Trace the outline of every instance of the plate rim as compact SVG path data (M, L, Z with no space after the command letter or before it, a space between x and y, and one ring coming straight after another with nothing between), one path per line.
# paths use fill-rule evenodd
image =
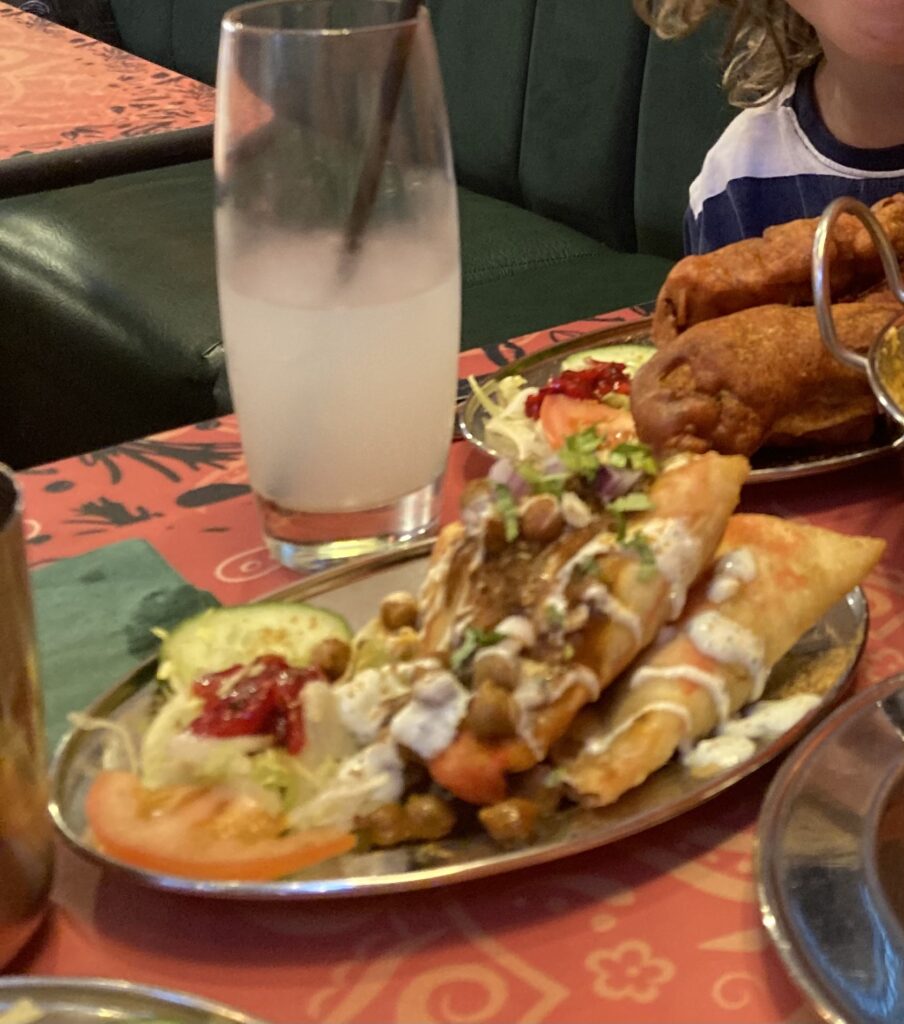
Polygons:
M898 434L885 444L837 454L829 454L806 461L779 466L752 467L744 485L765 484L826 474L864 464L904 451L904 431L886 415L888 429ZM529 369L556 355L564 358L587 347L602 347L607 344L638 343L643 337L649 340L653 317L648 316L638 319L612 325L547 347L513 361L488 374L478 377L481 382L497 381ZM470 412L481 407L472 393L459 402L456 411L456 423L461 434L467 441L492 458L500 458L499 453L487 446L483 439L477 436L471 426L475 416Z
M80 730L76 726L67 730L55 748L49 771L50 796L48 805L54 825L66 844L99 865L119 871L143 884L166 891L228 899L297 900L385 895L451 885L534 866L606 846L645 831L705 803L786 751L826 716L850 689L870 633L870 608L863 587L858 585L841 598L861 617L859 638L848 665L818 705L772 743L766 744L753 756L701 785L700 789L682 799L667 801L645 817L641 826L623 828L601 838L593 833L570 840L516 848L462 864L436 866L402 873L254 883L195 880L144 870L101 852L78 836L69 826L61 805L66 763ZM423 538L390 551L367 555L268 592L249 604L278 599L300 601L316 597L347 578L347 583L427 554L432 549L434 538ZM108 705L118 706L125 698L116 699L120 691L133 691L149 684L157 658L147 659L92 701L83 714L102 714Z
M31 998L37 1001L41 998L34 990L58 990L62 993L74 989L83 989L88 995L95 993L102 995L128 995L133 993L142 998L161 1003L161 1010L179 1007L209 1015L209 1024L268 1024L263 1018L254 1017L220 1002L178 989L121 979L93 976L47 975L13 975L0 977L0 1000L7 992L17 998Z
M829 1024L858 1024L853 1018L846 1016L825 976L813 967L812 960L802 955L787 908L790 900L781 883L774 862L774 853L780 841L781 811L792 790L801 790L800 779L814 753L837 738L840 731L881 712L882 701L904 689L904 670L882 679L850 697L830 712L786 758L771 781L761 806L755 833L754 850L754 870L757 902L762 923L785 969L823 1021ZM880 912L877 919L885 931L894 916L880 887L876 886L874 867L867 867L863 873L872 898ZM856 839L858 849L874 849L875 814L865 814L856 819L860 827L847 833ZM895 780L899 779L904 761L904 747L896 764L897 771L890 770L878 777L870 793L871 797L886 793ZM899 941L902 929L898 924L893 926L894 938Z

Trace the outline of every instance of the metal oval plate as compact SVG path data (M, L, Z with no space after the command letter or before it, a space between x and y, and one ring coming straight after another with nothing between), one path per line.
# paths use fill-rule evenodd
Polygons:
M0 977L0 1015L21 999L29 999L44 1013L37 1024L152 1024L157 1021L173 1024L264 1024L257 1020L218 1004L174 991L134 984L128 981L84 978L37 977Z
M890 453L904 450L904 432L881 417L875 435L869 442L850 446L816 449L809 451L775 448L761 450L751 457L752 469L747 484L767 483L826 473L875 460ZM589 334L515 361L482 380L491 381L517 374L523 376L530 386L540 386L559 373L564 359L580 352L609 345L632 344L652 344L650 329L651 320L647 318ZM494 457L501 455L485 439L487 413L472 393L460 403L458 413L458 427L465 438Z
M816 628L806 635L773 672L766 692L776 696L809 680L824 696L822 703L789 732L736 767L703 779L694 777L677 762L669 765L610 807L594 811L575 808L560 812L546 822L545 830L531 846L503 851L483 834L371 853L351 853L287 880L268 883L202 882L144 871L125 864L96 850L86 837L84 798L92 776L100 767L104 738L97 730L76 730L62 739L51 767L51 814L64 839L92 859L129 873L133 878L162 889L227 898L307 899L326 896L351 896L419 889L491 875L568 856L627 837L693 808L770 760L793 742L845 692L865 642L868 626L867 602L859 587L836 605ZM268 599L315 600L345 616L354 628L364 625L384 594L399 589L416 590L423 578L432 541L414 542L397 551L362 559L311 577L272 595ZM147 663L87 708L90 715L115 719L138 731L147 720L154 687L155 662Z
M904 1020L904 867L904 673L871 687L845 703L800 745L775 776L763 806L758 827L756 861L761 915L785 966L824 1020L837 1024L877 1024Z

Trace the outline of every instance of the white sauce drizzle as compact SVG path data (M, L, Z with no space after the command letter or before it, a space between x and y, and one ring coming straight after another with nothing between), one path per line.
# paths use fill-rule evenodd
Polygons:
M718 675L689 664L673 666L645 666L636 670L630 677L629 688L633 689L651 680L685 678L707 690L715 707L718 719L720 724L728 719L730 712L730 700L725 681Z
M701 612L690 620L687 627L687 635L696 648L703 654L725 664L741 665L751 677L751 698L756 701L762 694L768 675L764 662L765 652L763 641L748 629L715 611L709 610Z
M400 703L409 698L416 675L439 668L439 661L428 658L406 663L387 664L378 668L363 669L350 679L333 687L342 723L361 745L374 741L381 729Z
M658 569L669 583L670 621L674 621L680 614L685 604L688 589L700 569L701 541L689 531L681 519L673 518L649 519L629 532L629 537L640 534L647 540L653 553Z
M639 718L652 711L662 711L676 715L683 721L685 730L685 737L682 741L682 749L686 746L688 736L692 724L689 710L681 704L669 701L653 701L639 709L615 727L604 734L589 737L585 742L580 755L597 756L605 753L617 738L632 727Z
M441 670L425 675L414 685L410 701L393 718L390 724L390 733L396 741L412 750L427 761L441 752L451 744L466 713L471 695L450 671Z
M807 714L820 703L820 698L812 694L797 694L778 700L764 700L750 706L746 714L729 720L722 728L719 735L702 740L683 756L683 763L694 772L708 773L733 767L753 756L757 749L757 741L772 742L789 730Z
M575 664L560 673L551 675L548 666L538 662L526 661L522 663L521 677L512 694L513 701L517 710L516 731L538 757L543 758L547 752L545 747L537 738L533 730L535 713L553 703L574 685L582 685L587 689L590 702L598 698L600 691L599 677L585 665Z
M640 641L642 634L642 626L640 617L622 602L618 600L603 583L595 583L589 587L585 593L586 600L595 608L605 614L613 621L625 627L632 633L636 640Z
M575 569L597 556L606 554L617 548L617 541L611 532L606 531L589 540L570 558L562 565L555 575L551 591L547 595L543 605L545 615L563 621L569 608L564 593ZM603 583L597 582L587 589L585 599L591 606L607 615L611 620L625 626L639 639L642 632L642 625L639 616L615 597Z
M776 700L763 700L751 705L746 714L731 720L721 730L723 735L741 736L754 740L772 741L785 733L821 702L817 695L803 693Z
M707 590L707 599L714 603L721 603L736 595L742 583L751 582L757 576L757 567L755 555L749 547L742 547L725 553L717 562Z
M682 763L694 773L705 774L734 767L751 757L756 752L756 745L752 740L739 736L726 735L708 738L700 741L682 756Z

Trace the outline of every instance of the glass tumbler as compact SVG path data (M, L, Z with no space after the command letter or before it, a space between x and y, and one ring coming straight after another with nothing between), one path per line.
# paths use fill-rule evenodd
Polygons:
M42 699L37 677L34 626L22 530L20 496L11 472L0 465L0 969L11 960L35 930L47 906L53 864L52 829L47 806L47 790Z
M440 486L453 427L460 320L460 272L457 204L443 89L427 10L406 19L400 0L279 0L235 7L223 19L219 57L215 145L218 291L229 381L248 467L270 552L286 565L309 570L427 533L436 527Z

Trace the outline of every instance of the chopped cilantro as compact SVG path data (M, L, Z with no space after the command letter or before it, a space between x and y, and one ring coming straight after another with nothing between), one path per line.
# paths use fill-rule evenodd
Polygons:
M653 507L652 501L645 492L630 492L606 504L606 508L610 511L623 513L648 510Z
M545 605L543 611L547 625L550 630L557 630L563 628L565 621L565 614L561 607L554 603L550 602Z
M599 572L599 564L595 557L589 557L576 564L575 571L579 577L594 576L598 576Z
M594 427L590 427L567 437L563 446L558 453L560 460L571 473L592 481L600 470L600 462L598 452L602 442Z
M535 466L527 462L522 462L516 466L516 470L521 477L531 488L534 493L549 493L559 497L563 494L568 477L568 473L543 473Z
M659 465L652 453L650 447L640 442L623 442L610 451L607 456L607 463L614 468L624 468L641 471L652 476L656 475L659 471Z
M638 531L633 534L620 540L623 547L632 551L638 556L641 568L640 579L645 581L651 579L657 569L655 555L648 539L642 532Z
M474 627L467 627L461 643L452 654L450 660L450 668L457 673L468 659L480 648L494 644L502 640L504 635L493 630L484 630Z
M506 541L511 543L519 536L519 519L517 505L511 490L504 484L496 483L494 493L496 505L503 519L504 533Z

